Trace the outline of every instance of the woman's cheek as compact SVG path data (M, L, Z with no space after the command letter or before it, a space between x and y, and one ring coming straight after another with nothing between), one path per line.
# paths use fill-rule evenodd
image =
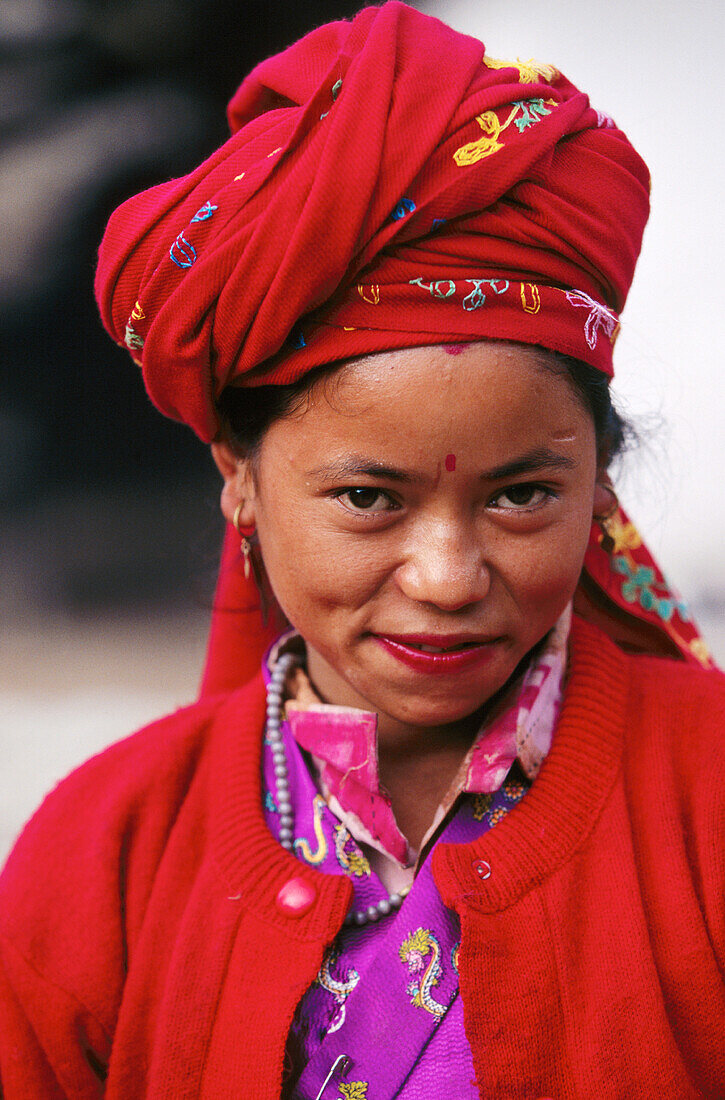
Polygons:
M514 596L519 607L537 620L546 617L553 611L557 617L572 597L579 579L588 538L589 526L585 534L567 525L553 537L551 531L546 539L532 539L525 548L519 547L504 560L499 559L499 572L510 593Z

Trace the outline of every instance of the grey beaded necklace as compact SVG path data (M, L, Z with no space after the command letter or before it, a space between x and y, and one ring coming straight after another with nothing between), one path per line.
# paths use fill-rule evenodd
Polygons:
M271 748L276 789L276 802L280 820L279 835L280 844L288 851L294 852L294 815L289 788L288 765L281 732L282 714L282 702L285 680L290 669L296 662L294 655L288 653L281 656L274 665L267 688L266 719L266 738ZM410 887L392 894L363 910L351 910L345 919L345 924L360 926L377 921L400 907Z

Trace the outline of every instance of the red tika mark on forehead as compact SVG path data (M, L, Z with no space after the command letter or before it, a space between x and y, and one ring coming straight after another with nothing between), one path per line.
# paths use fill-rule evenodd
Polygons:
M465 342L464 343L448 344L442 345L444 351L450 355L460 355L470 344Z
M455 471L456 463L456 457L453 453L446 455L445 462L445 467L448 472L452 472Z

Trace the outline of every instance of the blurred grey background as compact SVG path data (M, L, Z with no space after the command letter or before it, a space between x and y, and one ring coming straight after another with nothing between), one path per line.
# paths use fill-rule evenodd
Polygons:
M323 21L351 15L360 5L339 0L2 0L0 7L0 197L3 233L0 268L0 861L24 821L48 789L79 761L152 718L194 698L200 673L221 530L216 477L206 450L188 430L163 419L147 402L137 369L101 330L92 296L94 255L106 218L122 197L190 168L226 139L225 102L251 66ZM721 47L725 25L721 0L681 4L635 0L421 0L415 5L482 39L493 56L551 61L590 94L593 104L613 116L649 162L653 177L653 213L617 350L617 389L623 409L642 427L643 445L626 461L619 480L622 500L693 608L719 660L725 662L725 582L722 571L723 375L719 356L723 341L722 91Z

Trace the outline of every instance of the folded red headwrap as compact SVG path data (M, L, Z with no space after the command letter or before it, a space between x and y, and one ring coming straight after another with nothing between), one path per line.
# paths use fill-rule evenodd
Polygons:
M317 365L390 348L487 338L536 344L571 355L611 375L612 350L648 216L649 171L621 131L552 66L497 61L485 55L483 44L395 0L323 27L252 71L228 106L232 138L194 172L131 198L113 214L101 247L95 287L105 326L142 367L148 392L162 412L186 422L207 442L218 434L216 400L225 386L292 382ZM673 595L633 526L622 511L610 518L607 537L594 525L575 606L625 644L708 664L708 653L682 602ZM267 639L254 590L241 574L234 532L228 529L204 685L207 692L233 687L256 669Z
M162 412L186 422L207 442L219 430L214 402L226 384L290 383L315 366L381 349L489 337L539 344L571 355L611 374L611 354L648 214L648 170L623 133L552 66L488 59L481 43L396 0L379 7L362 10L352 21L322 26L283 53L260 64L243 83L228 108L233 137L194 172L131 198L113 214L101 247L95 288L105 325L142 366L148 391Z

